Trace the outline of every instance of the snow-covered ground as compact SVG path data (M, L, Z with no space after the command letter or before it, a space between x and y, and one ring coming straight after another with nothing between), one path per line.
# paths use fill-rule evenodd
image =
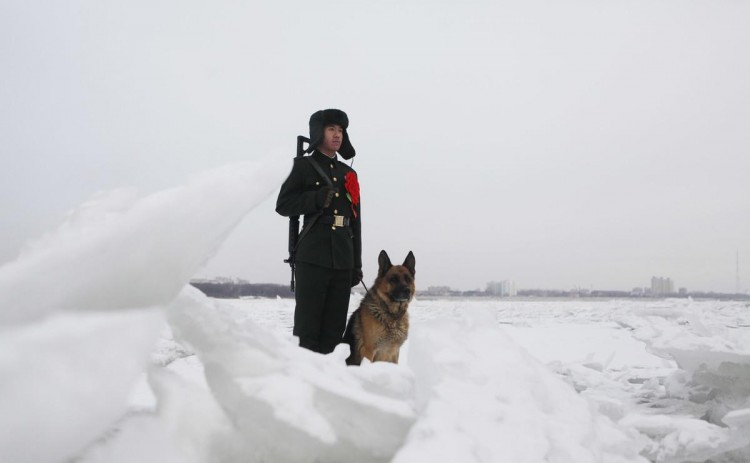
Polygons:
M272 162L231 166L207 173L183 186L142 198L126 191L103 194L76 210L60 229L29 245L18 259L0 268L0 462L163 462L475 462L750 462L750 308L747 303L681 300L416 300L411 306L412 329L399 365L379 363L347 368L345 345L326 357L298 348L290 333L294 301L281 299L215 300L186 285L199 266L212 256L233 225L277 188L287 171Z

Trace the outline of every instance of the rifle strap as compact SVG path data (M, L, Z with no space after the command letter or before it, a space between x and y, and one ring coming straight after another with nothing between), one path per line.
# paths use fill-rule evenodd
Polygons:
M310 164L316 171L325 181L328 185L329 187L333 187L333 184L329 177L326 175L317 162L315 162L312 158L312 156L307 157L307 158Z
M323 209L321 209L304 227L299 236L296 243L294 250L295 251L304 237L307 233L323 214ZM333 187L333 183L330 179L324 172L315 160L313 160L311 156L305 157L316 172L325 180L329 187Z

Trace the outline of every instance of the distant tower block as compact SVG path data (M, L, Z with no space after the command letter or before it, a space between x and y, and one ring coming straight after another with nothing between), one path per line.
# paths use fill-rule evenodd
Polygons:
M512 297L517 295L517 291L515 281L511 280L504 280L500 282L488 282L486 292L492 295L504 297Z
M651 294L655 296L662 296L669 295L674 293L674 283L671 278L659 277L652 277L651 282Z

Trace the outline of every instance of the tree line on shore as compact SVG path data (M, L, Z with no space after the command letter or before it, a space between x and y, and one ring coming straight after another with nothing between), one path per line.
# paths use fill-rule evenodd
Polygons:
M289 285L266 283L200 281L194 281L190 283L209 297L229 299L257 297L268 298L294 298L294 294L290 289ZM648 298L657 296L639 295L624 291L592 291L584 293L575 293L566 291L535 289L517 291L517 297L584 298L588 297L629 298ZM451 291L443 292L418 291L416 296L431 297L499 297L487 292L478 290L468 291ZM750 300L750 295L744 294L729 294L709 292L692 292L685 294L662 295L658 297L685 297L715 299ZM353 288L354 291L363 292L360 288Z
M197 288L209 297L229 299L247 297L257 297L274 298L278 297L287 298L293 298L294 294L290 289L289 285L284 285L265 283L260 284L248 283L222 282L202 282L191 282L191 285Z

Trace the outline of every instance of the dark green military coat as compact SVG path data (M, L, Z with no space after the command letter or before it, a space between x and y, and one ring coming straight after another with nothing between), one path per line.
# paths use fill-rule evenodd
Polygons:
M346 269L361 268L361 226L360 205L353 206L346 194L345 179L347 173L357 173L350 167L339 160L337 155L333 160L315 149L311 156L295 158L291 173L282 186L277 200L276 211L283 216L304 216L306 225L322 208L318 203L317 192L328 184L309 162L316 162L330 179L338 193L333 197L329 207L324 209L321 218L300 242L296 254L296 262L303 262L334 269ZM338 227L330 223L322 223L336 215L347 217L350 226Z

